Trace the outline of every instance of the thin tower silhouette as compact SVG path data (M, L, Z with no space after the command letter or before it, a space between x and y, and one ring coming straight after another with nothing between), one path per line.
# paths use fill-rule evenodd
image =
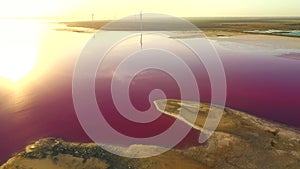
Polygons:
M141 10L140 15L140 33L141 31L140 38L140 46L142 50L143 46L143 31L142 33L143 29L143 18L142 14L143 15Z

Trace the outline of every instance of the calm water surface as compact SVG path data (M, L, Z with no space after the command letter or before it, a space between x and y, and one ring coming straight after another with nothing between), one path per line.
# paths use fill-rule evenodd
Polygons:
M293 36L300 37L300 30L292 30L288 31L280 30L255 30L253 31L246 31L248 32L260 34L269 34L280 35L289 36Z
M53 30L53 26L47 25L41 29L42 35L39 40L38 53L35 67L22 79L18 82L12 83L7 80L1 80L0 97L0 133L1 137L0 146L0 163L5 162L12 154L21 150L29 143L39 138L48 137L58 137L70 141L87 142L91 141L80 126L74 110L72 98L72 75L76 60L88 39L93 38L92 34L57 31ZM249 113L257 116L296 127L300 127L300 60L278 57L273 53L256 50L240 51L225 48L217 42L213 42L218 50L223 63L227 79L227 100L226 105ZM111 65L102 67L98 71L96 82L96 96L102 111L107 120L119 131L129 136L142 137L149 137L160 133L172 125L174 119L164 115L150 123L141 125L127 120L120 115L113 104L110 92L110 85L112 72L123 57L124 52L140 46L133 44L135 37L109 53L109 57L105 58ZM145 110L149 108L148 96L150 91L157 88L163 89L167 98L180 98L178 87L173 79L168 74L155 70L149 70L137 75L130 87L130 95L133 105L140 110ZM176 48L177 53L182 53L183 59L191 68L197 79L202 101L209 102L211 96L208 76L202 64L194 60L191 53L180 48ZM189 134L178 146L187 146L197 144L199 132L192 130ZM145 46L158 43L154 36L145 36ZM133 144L125 143L115 140L104 139L103 142L125 145ZM298 49L282 49L281 51L289 53L289 50L293 50L293 56ZM230 46L237 47L231 42L225 42ZM159 44L168 48L168 44ZM161 144L167 145L168 140Z

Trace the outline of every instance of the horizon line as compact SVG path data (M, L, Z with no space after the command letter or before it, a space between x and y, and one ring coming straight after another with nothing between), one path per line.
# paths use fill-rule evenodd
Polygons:
M1 17L0 15L0 20L69 20L76 21L74 20L81 21L90 21L90 19L86 18L79 18L73 17L75 18L67 17L52 16L40 17ZM300 20L300 16L273 16L269 15L271 16L176 16L174 17L183 18L299 18ZM95 21L119 20L119 19L127 17L127 16L123 16L125 17L120 17L116 19L108 17L96 18L94 18L94 22ZM127 15L129 16L131 15ZM170 16L172 16L171 14Z

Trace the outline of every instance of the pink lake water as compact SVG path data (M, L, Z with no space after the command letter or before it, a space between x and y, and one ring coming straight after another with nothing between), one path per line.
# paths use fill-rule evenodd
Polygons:
M59 137L67 141L84 142L92 141L83 130L78 120L74 109L72 97L72 80L73 70L81 50L86 42L93 35L68 32L61 32L50 30L52 41L65 37L71 40L66 43L62 42L50 47L46 44L45 50L39 53L40 61L38 61L39 67L45 67L39 73L21 86L13 88L5 80L1 80L0 98L0 133L1 137L0 146L0 163L4 162L15 153L20 151L28 144L37 139L47 137ZM292 53L294 59L296 55L300 58L300 47L293 45L300 40L279 37L270 39L266 36L256 36L256 39L246 38L238 39L214 38L212 42L218 51L223 64L227 80L227 96L226 106L240 110L256 116L288 125L294 127L300 128L300 60L281 57ZM110 54L111 66L100 68L97 75L96 84L96 96L104 116L115 129L129 136L140 137L147 137L159 134L173 124L174 119L163 114L155 121L145 124L140 124L129 121L120 115L114 106L110 92L111 71L122 56L122 50L126 50L126 47L120 48ZM149 91L160 87L168 98L180 98L178 86L170 76L157 70L149 70L142 73L136 77L130 87L130 97L134 106L140 110L146 110L151 104L148 100ZM176 51L183 53L184 59L191 68L197 78L202 101L209 102L211 97L209 79L204 67L179 49ZM198 144L199 132L193 129L177 147L184 147ZM125 143L119 140L104 140L102 142L114 144L128 145L133 143ZM150 38L147 43L158 43ZM162 144L167 145L168 139ZM186 125L182 123L178 125Z

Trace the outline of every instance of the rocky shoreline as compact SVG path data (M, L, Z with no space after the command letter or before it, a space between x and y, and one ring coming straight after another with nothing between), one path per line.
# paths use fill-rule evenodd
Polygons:
M163 154L154 157L138 159L128 158L118 156L106 151L99 146L93 143L69 143L60 139L52 138L42 139L26 147L24 151L18 154L3 165L0 169L53 169L51 168L65 169L69 168L76 169L88 168L89 169L99 168L108 169L133 169L160 168L164 169L171 168L220 169L234 169L238 168L243 169L298 169L300 162L300 131L283 125L267 121L230 108L225 108L219 125L214 133L209 139L206 144L182 149L173 149ZM166 114L181 119L189 124L189 113L194 113L198 108L197 118L195 123L191 124L196 129L201 130L210 109L221 110L216 106L211 106L205 103L199 103L187 101L169 100L159 100L155 102L156 108ZM141 153L146 150L150 145L132 145L129 153ZM179 117L179 110L185 110L184 116ZM122 150L122 147L112 146L116 149Z

